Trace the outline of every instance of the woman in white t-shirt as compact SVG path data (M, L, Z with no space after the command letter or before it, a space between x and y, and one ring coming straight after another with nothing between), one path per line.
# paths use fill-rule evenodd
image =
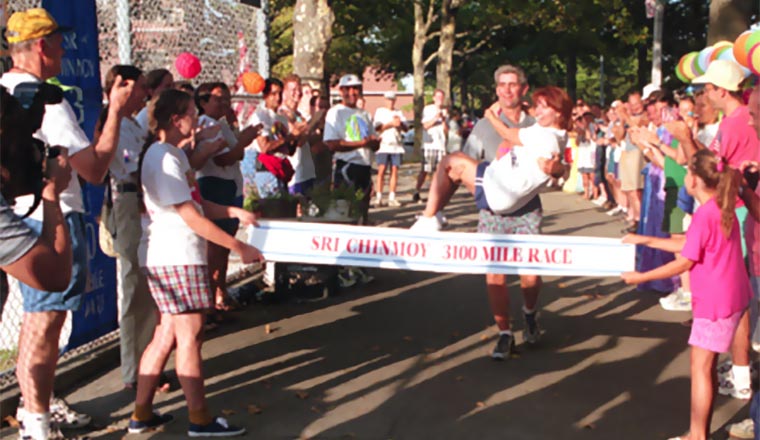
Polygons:
M549 178L553 163L550 159L562 153L566 139L566 132L572 112L572 102L565 91L556 87L548 86L534 92L533 99L536 105L536 124L526 128L509 128L498 117L496 105L486 111L486 117L504 140L499 147L496 160L492 162L480 162L461 152L448 155L443 159L433 178L426 208L412 228L419 230L440 230L441 225L436 215L447 203L461 183L475 196L476 207L498 214L508 214L516 211L532 200Z
M143 234L139 253L140 265L145 270L149 288L161 314L153 339L143 354L140 364L135 409L129 423L130 433L140 433L167 423L173 417L152 412L152 404L159 375L172 351L176 348L176 369L188 406L190 422L188 433L192 436L229 436L242 434L246 430L230 426L223 418L212 418L208 412L203 383L201 351L205 310L214 307L213 294L209 288L206 251L206 240L235 251L246 264L262 259L259 251L227 234L207 218L236 218L245 224L255 223L255 216L241 208L218 205L201 199L194 172L186 155L178 146L194 134L197 123L197 113L192 97L185 92L171 89L163 92L148 105L150 136L156 140L142 152L140 160L140 182L147 214L143 216Z

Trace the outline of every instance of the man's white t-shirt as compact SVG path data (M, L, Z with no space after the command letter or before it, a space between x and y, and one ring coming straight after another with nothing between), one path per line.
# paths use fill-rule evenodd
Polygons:
M431 122L435 122L435 125L428 129L424 130L423 141L423 148L427 150L436 150L445 151L446 147L446 134L444 130L445 119L439 116L440 111L440 107L434 104L430 104L423 108L422 120L422 124L427 124Z
M266 137L270 140L275 140L287 135L288 131L288 122L285 117L268 108L262 103L251 115L245 126L254 126L258 124L262 124L260 135ZM261 152L257 138L251 144L257 152Z
M566 137L565 131L535 124L530 127L519 130L519 137L522 145L513 147L510 152L489 164L484 172L482 186L490 209L497 214L506 214L514 212L534 198L549 178L540 168L538 162L539 158L551 159L552 155L561 153Z
M234 133L225 120L216 120L204 114L199 117L198 124L201 127L221 126L220 132L213 138L208 141L213 142L223 138L228 145L219 151L214 157L209 158L206 162L200 169L196 171L196 177L199 179L203 177L216 177L222 179L235 181L237 187L236 196L243 194L243 183L242 174L239 163L225 166L217 165L214 161L215 157L229 152L237 143L237 138Z
M129 118L123 118L120 125L119 141L115 155L109 166L111 177L115 182L132 182L135 180L131 174L137 172L139 164L139 156L146 141L148 134L147 130L143 129L136 120Z
M360 141L370 136L376 134L371 120L366 112L357 108L351 108L341 104L337 104L329 109L326 115L325 125L323 139L325 142L338 140L351 141ZM364 166L370 166L372 162L372 150L366 147L344 152L336 152L333 159Z
M288 157L294 170L294 174L288 184L290 186L316 178L316 173L311 152L311 147L309 142L305 142L302 146L297 147L293 155ZM305 120L301 114L296 109L296 122L301 122ZM290 112L291 110L284 106L280 108Z
M135 117L136 122L141 126L144 130L149 131L148 110L148 105L146 104L138 113Z
M68 157L72 157L89 146L90 142L78 123L77 118L68 102L64 99L61 103L53 105L46 105L41 127L33 136L52 146L58 146L68 151ZM74 212L85 213L81 188L76 171L72 167L72 176L68 186L60 195L60 204L63 214ZM0 82L12 95L16 85L27 82L41 83L37 77L27 73L8 72L2 75ZM16 198L14 212L23 216L33 204L34 196L30 195ZM29 218L43 221L43 211L41 203Z
M404 150L402 142L402 136L399 128L393 127L385 130L380 133L380 146L377 153L392 154L403 154ZM404 120L403 113L398 110L393 110L383 107L381 107L376 110L374 117L374 126L381 126L391 122L397 117L402 121Z
M191 167L185 153L177 147L166 143L156 142L150 146L145 155L141 172L143 198L147 212L143 224L143 234L138 253L140 267L149 267L191 265L206 265L206 240L195 234L173 206L191 200L202 213L200 193L195 178L195 172Z

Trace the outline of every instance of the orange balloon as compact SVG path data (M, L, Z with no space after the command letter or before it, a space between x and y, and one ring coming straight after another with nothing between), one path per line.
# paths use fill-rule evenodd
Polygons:
M264 88L265 82L264 78L256 72L245 72L242 76L242 83L244 88L248 93L253 94L257 94L262 92Z
M748 66L748 51L745 47L747 39L752 35L752 31L749 30L744 32L735 40L733 48L734 57L739 64L743 66Z

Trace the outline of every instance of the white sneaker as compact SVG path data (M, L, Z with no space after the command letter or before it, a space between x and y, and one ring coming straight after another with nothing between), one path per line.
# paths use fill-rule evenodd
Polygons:
M389 199L387 205L390 207L398 207L402 206L401 202L400 202L394 198L395 199Z
M659 302L664 310L671 311L691 311L692 308L691 303L691 292L685 292L679 288L678 290L664 297L660 298Z
M608 200L605 198L599 197L599 198L592 200L592 202L591 203L597 206L602 206Z
M439 225L440 223L441 228L445 227L448 225L448 221L441 211L438 211L435 216L438 221Z
M618 205L605 213L609 216L613 216L623 212L624 208L622 206Z
M430 232L435 231L439 231L443 228L437 216L429 217L423 216L425 215L420 215L415 222L410 228L410 230L421 231L428 231Z
M732 438L747 439L754 439L754 423L752 419L746 419L740 422L731 424L726 426L726 430Z
M733 382L733 379L726 379L723 381L719 382L718 393L724 395L732 397L736 399L744 400L748 400L752 397L752 392L751 388L736 388Z

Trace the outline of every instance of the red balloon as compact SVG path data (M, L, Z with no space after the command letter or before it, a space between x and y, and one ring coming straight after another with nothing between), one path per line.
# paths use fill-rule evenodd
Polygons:
M186 79L191 79L196 77L200 73L202 68L200 60L196 56L189 52L183 52L178 55L175 61L175 66L179 74Z

